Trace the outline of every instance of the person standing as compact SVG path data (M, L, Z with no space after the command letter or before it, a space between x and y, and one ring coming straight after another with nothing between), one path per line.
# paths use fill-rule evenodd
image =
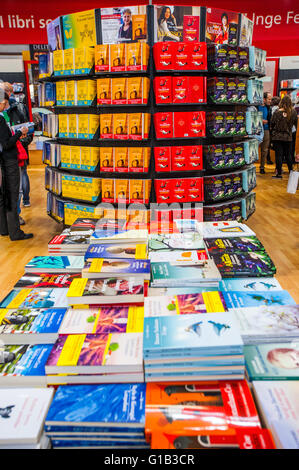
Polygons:
M263 120L264 136L263 141L261 144L261 152L260 173L265 175L265 162L267 161L268 164L272 164L272 162L269 158L270 140L270 135L269 126L271 118L271 110L270 106L272 97L269 92L264 92L264 104L259 106L258 105L258 110L262 112L263 116Z
M294 105L292 104L294 110L296 114L296 118L294 113L294 124L292 130L292 148L291 153L292 157L292 161L293 165L295 162L296 144L296 140L298 121L298 114L296 109Z
M282 168L283 160L285 157L289 172L291 171L293 166L292 149L292 134L293 128L297 123L297 114L292 104L290 97L286 94L281 100L278 108L273 115L270 122L270 127L271 139L274 145L276 165L276 173L272 178L282 178Z
M5 90L9 96L9 107L7 111L11 125L15 125L28 122L30 121L29 113L27 107L22 103L18 103L15 98L13 94L13 85L7 82L4 85ZM33 139L33 133L24 137L23 136L20 140L28 156L28 159L24 161L24 165L20 168L20 172L21 182L20 180L21 195L23 198L23 207L30 207L30 184L29 177L27 172L27 168L29 160L29 152L28 148ZM21 196L19 202L21 203Z
M28 130L24 126L13 135L11 130L3 114L8 105L9 98L8 94L4 92L4 100L2 90L0 90L2 97L0 103L0 146L1 150L0 158L2 174L2 179L0 191L0 236L9 236L12 241L29 239L33 237L32 233L26 234L20 229L20 225L18 211L18 206L20 179L20 175L18 163L18 155L17 142L22 138L26 138Z

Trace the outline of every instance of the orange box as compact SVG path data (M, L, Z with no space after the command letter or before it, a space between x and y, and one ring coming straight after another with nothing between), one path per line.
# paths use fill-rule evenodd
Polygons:
M128 138L134 140L142 140L143 138L143 114L141 113L132 113L128 114Z
M113 137L113 114L102 114L100 117L100 137L104 139L112 139Z
M108 44L103 44L99 45L95 45L95 71L96 73L104 71L109 71L110 69L110 49Z
M128 203L129 201L129 180L119 179L115 179L115 202L123 202Z
M125 112L121 114L114 114L113 123L113 138L115 139L122 140L126 140L129 138L128 133L128 116Z
M114 179L110 179L102 178L102 201L105 202L114 202L115 198L114 196L115 190Z
M116 172L128 172L128 148L126 147L115 147L114 150L114 167Z
M127 96L127 78L122 77L118 77L116 78L112 78L112 104L117 105L121 105L126 104L128 103Z
M111 79L109 78L100 78L102 79L97 79L97 103L98 105L105 104L111 104Z
M112 147L101 147L100 150L100 171L105 172L115 171L114 170L114 152Z
M126 50L124 42L119 44L111 44L110 47L110 69L112 72L116 72L125 71L126 65Z

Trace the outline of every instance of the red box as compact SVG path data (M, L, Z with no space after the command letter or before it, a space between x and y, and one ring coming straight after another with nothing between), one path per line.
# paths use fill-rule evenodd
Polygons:
M188 154L187 147L183 146L177 147L179 146L176 146L171 148L172 157L171 160L171 165L172 171L186 171L188 168Z
M203 168L203 153L202 146L198 145L194 145L196 146L192 146L186 147L186 148L188 152L188 170L193 170L195 171L204 169Z
M190 102L189 95L189 83L190 77L186 77L180 76L178 77L173 77L172 80L173 99L172 103L188 103Z
M174 70L189 70L190 68L190 43L187 43L180 42L176 43L173 43L174 53Z
M154 118L155 130L157 139L166 139L173 138L173 113L171 112L167 112L163 113L158 113L154 114Z
M171 171L171 147L155 147L154 150L155 164L155 168L157 172L167 172Z
M155 77L154 79L154 83L155 99L157 104L171 103L173 102L172 91L172 77Z
M207 44L204 42L199 42L195 43L189 43L190 45L189 49L190 59L189 57L190 70L206 70L208 69L207 64Z
M174 43L170 42L163 42L161 43L155 43L153 49L153 53L155 65L157 71L162 70L173 70L174 68Z
M184 178L175 178L173 181L173 185L172 202L187 202L187 197L186 199L187 194L188 184L188 179Z
M189 202L202 202L203 200L203 178L201 177L198 177L194 178L188 178L188 182L186 194L186 201Z
M155 181L155 185L156 199L158 203L169 203L173 201L172 196L173 198L173 181L175 180L169 179L156 179Z
M189 134L188 136L192 138L197 137L203 137L206 135L205 128L205 112L203 111L194 111L188 113L189 115L189 120L188 124Z
M189 137L190 132L189 131L190 127L189 120L189 114L191 113L185 112L174 112L174 117L173 121L174 125L174 137L176 138L180 138Z
M200 34L200 16L184 15L183 24L183 41L185 42L189 42L198 41Z
M207 101L206 84L206 77L189 77L189 103L206 103Z

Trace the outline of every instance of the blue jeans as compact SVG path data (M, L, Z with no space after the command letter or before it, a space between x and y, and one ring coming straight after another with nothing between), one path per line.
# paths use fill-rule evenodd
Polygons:
M23 204L29 204L30 202L30 194L29 196L30 190L30 184L28 175L27 170L27 162L25 162L24 166L20 168L20 189L19 206L23 195Z

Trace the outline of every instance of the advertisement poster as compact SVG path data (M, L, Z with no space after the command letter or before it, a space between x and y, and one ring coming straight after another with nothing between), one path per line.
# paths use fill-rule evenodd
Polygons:
M206 8L206 41L209 43L237 45L238 40L239 13L227 10L211 8Z
M47 24L47 34L49 49L52 52L56 50L60 50L63 49L62 40L62 33L60 24L60 17L59 17Z
M101 20L102 44L114 44L128 42L146 42L147 38L147 18L146 5L140 6L125 7L113 8L101 8Z
M154 42L166 42L170 41L177 42L185 42L200 41L200 7L184 6L166 6L154 5Z
M240 27L240 36L239 45L242 47L248 47L253 44L252 43L253 33L253 28L254 24L252 20L251 20L246 16L242 14L241 16Z
M76 48L80 47L93 46L96 44L96 33L95 14L95 10L94 9L67 15L62 16L63 25L63 33L64 49Z

